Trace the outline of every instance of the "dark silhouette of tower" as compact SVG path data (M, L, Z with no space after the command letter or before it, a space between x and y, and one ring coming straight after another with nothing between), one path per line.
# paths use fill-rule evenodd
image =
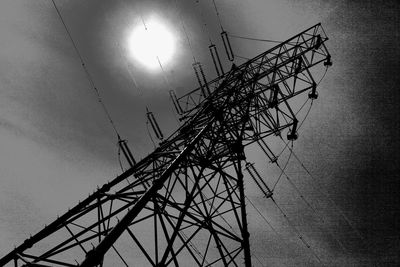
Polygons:
M233 64L231 69L207 84L207 94L199 88L175 99L174 105L181 113L182 126L166 139L149 155L137 163L133 161L129 169L111 181L105 184L74 207L0 259L0 266L13 263L17 266L123 266L243 266L251 267L251 251L247 226L243 169L246 163L246 155L252 146L259 146L271 162L277 159L268 145L269 140L285 132L289 141L297 138L298 121L292 107L297 95L307 93L311 99L317 98L316 85L312 73L319 70L315 66L331 65L330 56L325 45L327 38L319 23L239 66Z

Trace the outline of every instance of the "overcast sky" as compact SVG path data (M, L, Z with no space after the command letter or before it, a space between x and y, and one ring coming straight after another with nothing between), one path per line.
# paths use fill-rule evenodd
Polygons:
M290 197L295 193L284 180L277 188L276 195L296 223L306 234L319 255L332 265L371 266L373 257L383 266L400 264L399 155L399 53L400 5L393 1L373 1L217 0L223 24L227 31L240 35L275 40L284 40L321 21L329 39L327 45L334 63L319 86L319 94L295 144L295 152L316 178L326 185L333 199L365 239L361 240L334 207L314 188L305 172L292 156L287 170L310 201L317 206L327 223L321 229L316 221L316 215L306 211L301 199ZM120 173L117 157L116 137L101 108L81 66L79 60L50 0L0 0L0 257L40 229L103 183ZM169 27L177 39L177 48L172 61L164 64L167 79L179 95L197 87L191 68L192 59L178 15L182 13L197 58L204 63L210 81L215 76L208 53L208 38L202 27L199 7L192 1L178 0L178 10L174 1L85 0L81 1L56 0L57 4L100 93L121 135L128 140L134 154L138 160L152 151L153 146L146 132L145 106L153 110L166 136L178 126L168 96L168 87L160 70L150 71L129 56L126 41L133 28L141 25L140 14L146 19L155 14ZM272 266L303 265L316 263L281 220L280 216L252 185L247 184L247 194L292 245L288 246L272 232L250 207L249 211L253 253ZM251 58L269 48L273 44L231 39L235 53ZM203 0L201 6L211 37L223 52L219 35L220 29L210 0ZM271 164L262 168L266 181L273 181L278 173ZM345 247L343 252L328 234L332 232ZM285 163L286 151L281 160ZM139 88L134 86L133 77Z

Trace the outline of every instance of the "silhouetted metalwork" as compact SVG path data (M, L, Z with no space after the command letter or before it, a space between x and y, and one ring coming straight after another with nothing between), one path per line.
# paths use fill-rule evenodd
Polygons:
M218 77L224 74L223 66L222 65L217 48L216 48L215 44L211 44L209 47L209 48L213 63L215 67L216 72Z
M247 149L253 145L259 146L271 162L277 159L267 143L285 130L289 130L288 139L297 139L297 119L292 107L297 95L307 92L315 99L316 85L311 73L319 63L331 64L330 57L325 45L327 38L320 24L310 28L239 66L233 65L231 70L181 97L171 96L182 121L182 126L166 139L149 155L135 164L126 171L91 194L84 200L0 259L0 266L13 263L17 266L212 266L251 266L251 251L247 226L244 185L243 166ZM247 164L247 169L253 173L252 177L259 183L260 177L251 166ZM122 141L121 148L134 161ZM272 191L265 187L266 196L272 197ZM155 131L159 130L158 125L152 125ZM150 122L154 119L148 114Z

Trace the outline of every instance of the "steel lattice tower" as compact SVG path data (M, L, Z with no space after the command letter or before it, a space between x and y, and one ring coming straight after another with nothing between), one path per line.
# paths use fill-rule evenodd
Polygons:
M288 140L297 139L298 120L291 107L291 102L297 95L308 92L310 98L316 99L316 83L311 72L319 70L313 66L331 65L330 56L325 45L327 38L319 23L239 66L233 65L229 72L177 99L182 111L182 126L162 142L152 153L107 184L103 186L1 259L0 266L8 264L18 266L112 266L232 266L251 266L251 251L247 226L243 169L246 158L247 148L252 145L260 146L270 160L274 161L275 157L268 145L269 139L281 134L284 129L289 129Z

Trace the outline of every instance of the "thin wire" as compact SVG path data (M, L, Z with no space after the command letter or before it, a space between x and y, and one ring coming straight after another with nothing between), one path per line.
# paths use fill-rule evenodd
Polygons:
M268 39L264 39L248 37L241 36L233 34L229 32L228 33L229 36L234 38L241 39L256 41L268 42L275 43L282 43L282 41L272 40Z
M318 217L323 224L326 225L325 219L323 217L323 213L322 215L318 214L316 209L314 208L309 204L307 204L308 202L303 199L305 202L310 208ZM332 238L338 243L344 253L347 253L347 249L344 246L342 242L338 239L331 233L329 233ZM289 149L291 152L300 163L301 164L302 164L301 162L295 153L294 154L293 145L290 149L290 146ZM289 142L285 142L282 137L281 139L282 141L285 145L285 147L288 147ZM297 188L297 186L296 188L291 180L288 181L295 187L297 192L300 194L301 194ZM315 190L315 186L313 184L313 186ZM321 190L320 192L319 190L320 194L322 194ZM305 169L304 165L303 166Z
M242 56L235 54L234 55L234 56L240 58L244 60L250 60L250 58Z
M277 186L278 183L285 172L284 172L290 160L292 154L290 151L290 153L286 162L283 168L282 169L277 161L276 163L277 165L281 171L281 172L278 178L274 184L273 188L272 186L272 191L274 191L276 186ZM293 140L291 146L293 147ZM291 151L293 150L289 150Z
M283 240L283 238L276 230L268 220L254 204L246 195L246 198L253 207L257 212L263 219L274 232L275 234Z
M169 87L169 90L174 91L170 82L169 81L169 80L166 75L166 73L163 67L158 55L156 55L157 60L162 71L163 76L165 81L166 82L168 87ZM173 108L171 104L170 107L172 109L172 113L175 119L180 126L180 122L178 118L175 113L174 109Z
M316 210L304 196L298 188L285 172L285 169L282 169L277 162L278 167L281 169L282 173L280 174L282 175L283 173L290 184L295 190L302 200L306 205L313 213L317 215L320 221L325 224L325 221L323 217L319 214L318 214ZM345 251L345 249L342 243L336 238L332 235L330 234L334 240L338 243L342 250ZM293 140L291 149L289 146L290 152L290 156L292 155L293 151ZM274 187L272 190L273 192L277 183L275 183ZM278 182L281 177L281 176L280 176L278 180ZM286 167L287 163L285 166Z
M317 259L321 264L323 264L322 261L312 248L304 238L302 235L292 223L289 219L289 218L283 210L271 196L271 199L275 205L279 210L282 214L288 223L289 225L302 242L312 253Z
M143 98L143 93L142 88L140 88L133 73L132 68L133 68L128 60L126 56L123 56L123 52L124 50L118 41L115 41L116 46L117 46L120 57L125 63L125 66L132 82L139 94L139 96ZM109 22L115 31L116 30L115 26L111 23L110 19L107 13L107 11L103 6L103 11L105 14L106 18ZM121 1L125 4L126 4L125 1ZM117 40L118 40L118 38L114 38ZM126 19L125 22L126 23L127 23Z
M313 100L311 100L311 103L307 112L301 123L299 125L297 129L298 130L300 129L307 118L311 110L313 104Z
M211 45L212 43L212 41L209 29L208 29L206 21L205 22L203 11L201 5L200 7L200 3L199 0L195 0L196 5L197 4L200 11L201 20L204 27L203 26L204 31L208 36L208 38L210 42Z
M289 142L286 143L285 141L285 145L284 148L279 152L281 153L278 153L276 157L279 158L281 155L286 149L289 143ZM296 115L301 111L309 100L309 98L307 98L307 99L300 108L295 114Z
M247 200L253 207L264 220L277 235L279 236L279 235L269 222L261 213L256 207L250 199L246 196L245 197ZM251 253L251 256L255 258L256 258L257 261L264 267L265 267L261 261L255 254Z
M224 30L220 16L220 14L218 10L217 6L215 2L215 0L212 0L213 2L214 7L219 23L222 31L224 31Z
M247 196L246 197L246 198L253 207L257 212L263 219L268 225L275 233L276 235L281 237L281 236L271 224L267 219L261 212Z
M146 122L146 127L149 138L150 136L151 141L153 144L154 148L156 148L156 145L154 141L150 132L148 124L148 119Z
M301 192L298 188L286 173L285 170L281 169L283 174L284 174L286 178L290 184L295 190L300 197L307 206L315 213L316 213L316 211L314 207L307 201ZM292 152L292 149L291 150Z
M282 214L287 221L289 225L292 229L294 232L302 242L312 253L318 260L321 264L322 262L321 260L311 247L308 243L302 236L301 234L297 229L291 222L286 214L280 207L276 202L272 196L270 198ZM269 222L266 219L259 211L250 200L246 197L253 206L270 226L273 229ZM258 188L262 191L263 191L260 187ZM274 230L276 234L277 233L278 234L275 230Z
M345 214L343 211L336 203L332 198L331 195L324 185L320 184L319 180L316 179L306 167L293 150L294 149L291 149L294 156L308 175L313 181L312 186L323 195L330 201L332 205L336 207L336 208L348 224L350 226L360 239L365 241L365 239L361 233L354 226L351 221ZM315 187L315 183L319 187L317 188Z
M323 75L317 84L317 86L321 83L325 76L327 72L328 68L328 66L326 66L325 71Z
M295 115L299 115L297 114L301 112L301 111L310 99L311 98L307 98L307 99L300 108L295 114Z
M121 150L121 147L118 145L117 144L118 148L118 154L117 152L118 157L118 161L122 172L125 172L125 168L124 170L121 160L121 152L120 154Z
M184 33L186 37L187 42L193 58L193 61L195 64L196 60L193 48L191 43L190 40L189 36L186 29L182 15L179 10L178 5L178 0L175 0L176 8L178 11L181 23Z
M59 9L58 8L54 0L51 0L58 15L65 29L70 40L73 45L74 49L80 60L82 67L84 70L86 74L88 80L91 85L97 96L98 102L101 104L102 108L106 115L114 131L118 136L119 134L115 125L107 108L102 100L98 89L95 85L94 81L89 72L85 64L82 56L64 20Z

